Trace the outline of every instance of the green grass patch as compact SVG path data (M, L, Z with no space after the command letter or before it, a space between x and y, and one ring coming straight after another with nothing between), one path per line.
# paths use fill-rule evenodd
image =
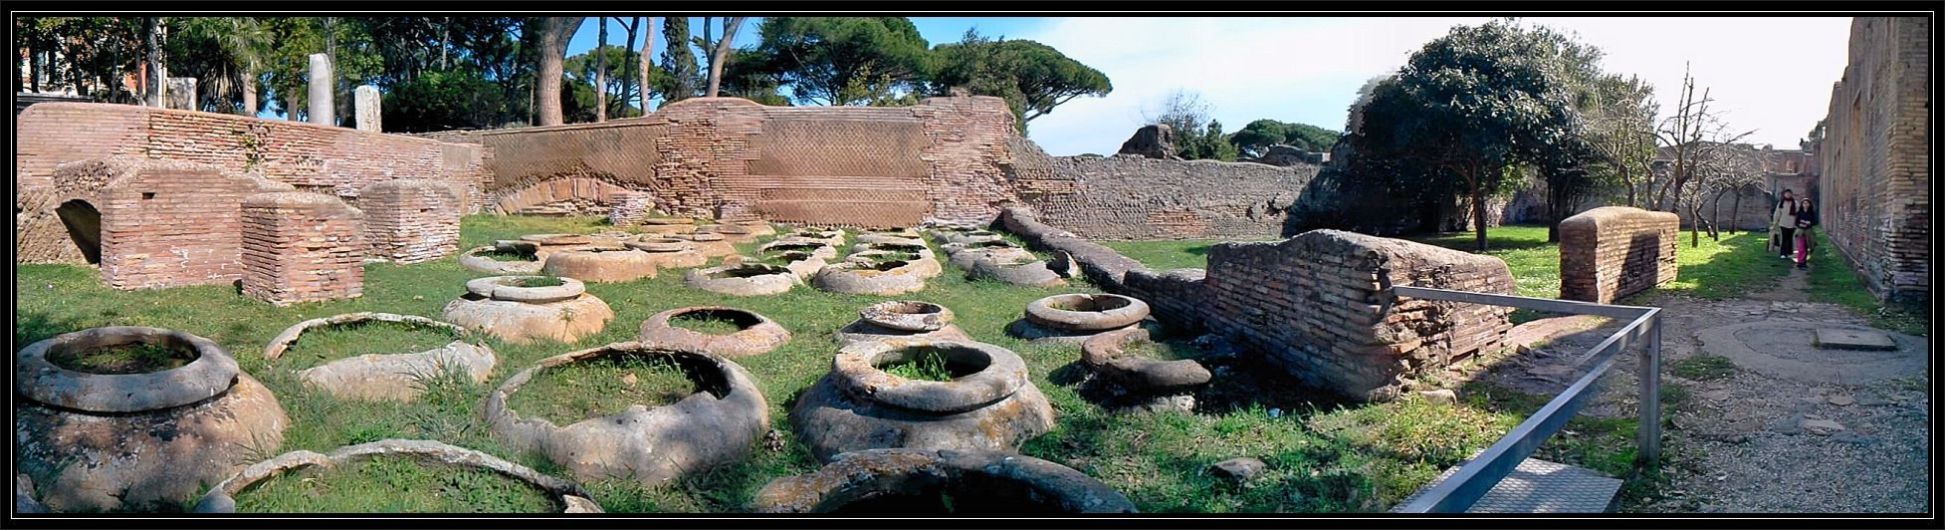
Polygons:
M1226 242L1221 240L1150 240L1146 241L1099 241L1099 243L1110 248L1155 270L1168 270L1184 268L1206 268L1209 248L1215 244Z
M1670 363L1671 374L1687 379L1702 381L1718 380L1732 376L1736 370L1735 364L1726 357L1715 355L1699 354Z
M637 404L651 408L675 403L697 391L697 386L680 367L662 358L625 355L611 355L554 367L539 372L525 385L510 396L508 406L522 416L543 418L558 425L566 425L588 419L617 413Z
M455 339L457 334L448 329L401 323L378 321L364 321L307 329L280 358L279 365L295 371L336 360L366 354L401 354L422 352L442 347Z
M1174 342L1135 341L1123 347L1123 352L1128 355L1140 358L1168 361L1187 359L1192 359L1200 356L1202 352L1193 346L1185 343Z
M157 372L181 367L193 361L196 355L193 351L168 345L136 343L109 347L86 349L73 349L52 352L47 359L50 363L65 369L96 374L136 374Z
M1483 254L1499 258L1506 262L1513 277L1518 295L1541 298L1558 298L1560 291L1559 252L1557 243L1547 243L1547 226L1509 225L1489 228L1487 232L1488 250ZM1415 241L1468 252L1476 251L1476 238L1473 232L1455 232L1430 236L1412 237Z
M880 368L887 373L897 377L913 380L942 382L954 380L955 375L942 355L930 351L920 354L914 359Z
M545 276L529 276L516 279L511 282L513 286L525 288L531 288L552 287L565 285L565 281L559 277Z
M1818 243L1809 259L1808 294L1812 300L1842 305L1854 312L1870 319L1874 327L1916 336L1928 336L1930 324L1930 306L1920 304L1904 304L1882 305L1866 286L1863 279L1858 276L1823 232L1819 229L1816 233Z
M241 296L230 284L121 292L107 288L94 268L60 265L21 265L16 278L15 342L27 343L90 327L131 325L177 329L211 339L234 355L242 368L274 391L290 419L282 445L258 450L251 462L295 449L328 452L342 446L390 438L432 439L485 452L567 479L568 472L539 454L506 450L491 434L479 409L489 391L541 359L575 350L634 340L640 322L661 311L688 306L727 305L769 316L797 338L767 354L737 360L756 382L770 407L771 428L783 433L783 450L757 449L743 462L648 488L625 478L581 481L609 512L742 512L762 486L779 477L808 473L819 467L787 421L794 398L828 372L837 343L830 333L856 320L859 309L887 298L798 289L776 296L734 297L688 288L678 273L627 282L589 284L588 291L612 307L617 316L603 330L570 345L545 341L516 345L483 336L501 364L483 385L449 375L428 380L419 399L409 403L374 403L340 400L303 384L283 364L263 361L262 347L283 329L303 320L365 310L439 318L446 303L465 294L465 281L487 275L465 270L451 256L425 264L366 264L363 297L278 307ZM1444 459L1482 448L1500 434L1483 431L1476 413L1445 421L1426 418L1426 410L1387 416L1379 406L1309 410L1282 393L1237 387L1237 406L1206 414L1109 412L1080 396L1074 347L1029 343L1003 332L1029 302L1054 294L1100 292L1080 277L1064 288L1035 288L966 279L959 271L948 271L900 298L941 304L956 313L955 324L976 340L1012 350L1026 362L1030 378L1058 410L1053 431L1024 443L1021 453L1064 464L1112 485L1145 512L1277 512L1326 513L1383 511L1454 462ZM512 396L517 412L568 423L675 396L625 395L655 389L694 390L675 370L656 371L617 365L569 367L543 372ZM466 216L460 230L468 248L532 233L587 233L610 229L597 219ZM1236 486L1205 472L1209 464L1241 456L1261 458L1270 468L1248 486ZM1313 418L1330 425L1353 424L1374 432L1412 432L1424 439L1312 431ZM370 499L348 504L348 511L383 511L388 500ZM325 330L313 330L294 350L318 346ZM636 387L621 382L626 370L635 370ZM1356 422L1328 418L1362 413ZM1435 455L1420 461L1401 454Z
M697 311L677 315L669 320L672 326L701 333L715 335L724 335L736 333L743 328L733 319L726 316Z
M1767 247L1768 234L1754 232L1722 233L1719 240L1712 240L1706 234L1700 235L1699 245L1688 231L1681 231L1677 243L1678 278L1657 290L1668 292L1684 292L1704 299L1719 300L1739 298L1751 293L1776 289L1778 280L1789 273L1790 263L1777 258Z
M329 469L311 467L272 477L238 494L236 500L238 513L545 513L563 509L544 491L530 484L486 470L451 467L403 456L380 455Z

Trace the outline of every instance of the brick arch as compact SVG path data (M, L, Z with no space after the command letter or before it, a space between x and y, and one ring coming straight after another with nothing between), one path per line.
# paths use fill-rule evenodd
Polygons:
M604 178L578 175L551 178L508 188L494 192L489 207L493 213L503 215L516 213L529 208L566 201L589 202L605 206L612 206L624 196L642 193L642 191L626 187Z
M23 263L97 264L99 259L99 216L103 203L103 191L110 186L125 182L146 160L135 156L111 156L59 164L51 170L48 185L23 189L16 197L17 218L16 233L16 259ZM77 236L71 222L81 220L74 215L87 213L79 210L77 202L86 205L94 214L92 231L95 235L90 250L88 242Z

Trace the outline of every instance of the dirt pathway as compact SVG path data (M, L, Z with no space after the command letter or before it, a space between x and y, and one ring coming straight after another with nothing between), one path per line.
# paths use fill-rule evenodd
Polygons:
M1713 301L1666 295L1650 304L1665 308L1663 381L1683 387L1687 396L1675 413L1667 436L1669 481L1659 495L1623 509L1645 512L1925 512L1929 507L1929 350L1924 338L1893 334L1900 349L1892 352L1819 349L1812 343L1816 328L1866 329L1869 322L1838 305L1806 302L1807 272L1793 269L1777 289L1741 300ZM1682 378L1676 364L1698 355L1719 355L1737 365L1727 377ZM1632 366L1607 387L1619 401L1633 402Z
M1824 350L1813 345L1818 328L1869 330L1867 320L1838 305L1807 301L1807 272L1792 269L1775 290L1748 294L1745 299L1715 301L1674 294L1629 303L1663 308L1663 400L1675 405L1664 440L1666 482L1651 495L1624 498L1621 511L1661 513L1731 512L1917 513L1927 511L1929 461L1929 351L1926 339L1892 333L1897 351ZM1585 369L1584 352L1625 324L1610 320L1587 331L1564 336L1495 367L1486 376L1496 383L1537 395L1556 395ZM1629 353L1603 379L1601 392L1580 414L1630 419L1637 413L1636 354ZM1687 361L1700 355L1719 356L1706 363ZM1723 360L1735 367L1724 371Z

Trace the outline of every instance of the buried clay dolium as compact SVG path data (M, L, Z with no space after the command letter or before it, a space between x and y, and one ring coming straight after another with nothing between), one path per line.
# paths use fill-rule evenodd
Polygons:
M599 513L603 511L580 486L486 454L434 441L390 439L340 448L327 455L299 449L252 465L212 487L196 505L195 513L393 513L534 512ZM438 491L422 492L407 490L421 480L440 485Z
M539 340L571 342L601 330L615 315L607 304L585 291L585 285L578 280L541 276L499 276L473 279L466 283L467 294L449 303L442 312L444 320L465 328L482 331L513 343L527 343Z
M691 287L712 292L737 296L755 296L779 294L787 291L801 282L798 276L788 268L758 263L742 263L735 265L728 265L699 269L692 269L686 273L684 283Z
M702 352L647 347L630 341L574 352L542 360L539 364L514 375L487 397L486 416L494 435L512 450L539 452L583 481L624 476L648 486L744 459L769 427L767 405L758 387L742 367L722 357ZM697 389L672 404L653 406L638 403L611 414L562 425L537 417L525 417L511 406L511 397L544 371L571 364L612 357L642 357L679 366Z
M688 350L699 350L733 358L766 353L789 341L790 333L784 328L768 318L753 312L727 307L708 306L672 309L653 315L642 324L638 338L643 345ZM690 327L704 327L691 322L707 322L715 325L700 329Z
M843 347L833 361L833 370L801 395L790 416L790 423L815 457L824 462L841 453L860 449L897 447L1012 451L1023 441L1046 432L1054 424L1053 411L1047 400L1028 379L1025 363L1013 352L988 344L966 341L902 339L858 342ZM929 355L939 355L952 379L945 381L916 380L895 376L885 369L922 360Z
M303 367L308 356L301 356L292 363L301 381L342 399L411 401L423 391L425 382L452 373L476 383L484 383L498 360L483 342L471 340L471 333L456 325L415 316L364 312L309 320L292 326L281 333L265 348L263 355L266 361L276 361L308 332L326 336L311 339L333 342L339 348L373 352L346 358L322 359L315 366ZM435 332L444 344L389 350L381 346L398 340L398 330L371 332L370 327L383 324Z
M833 333L843 346L854 342L911 339L970 341L971 337L952 324L953 314L950 310L940 305L927 302L926 301L891 301L874 304L860 311L860 319Z
M268 388L240 370L233 359L212 341L182 332L147 327L105 327L65 334L29 345L16 354L16 429L16 457L22 471L46 494L39 500L52 511L139 510L174 510L200 493L202 485L216 481L243 467L247 455L279 446L289 419ZM179 367L145 373L111 374L79 372L54 365L49 358L87 356L87 352L138 344L194 355L192 360Z
M757 494L751 510L761 513L821 513L851 515L1019 515L1073 513L1136 513L1136 508L1124 495L1075 470L1049 461L1008 452L902 449L872 449L845 453L812 474L781 478L771 482Z

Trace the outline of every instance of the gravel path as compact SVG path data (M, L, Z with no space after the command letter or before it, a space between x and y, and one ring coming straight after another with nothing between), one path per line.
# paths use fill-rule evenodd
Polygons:
M1686 386L1690 397L1676 413L1664 443L1671 460L1670 479L1659 496L1622 509L1641 512L1731 512L1922 513L1928 509L1929 379L1923 368L1902 376L1847 384L1819 382L1810 377L1772 376L1741 368L1729 377L1708 381L1685 380L1664 370L1664 380ZM1869 322L1838 305L1780 300L1801 300L1802 271L1792 271L1791 280L1768 299L1710 301L1681 296L1664 296L1652 304L1665 309L1664 348L1665 365L1703 352L1697 333L1707 328L1753 321L1770 321L1804 329L1833 325L1867 326ZM1631 367L1608 386L1607 393L1632 393ZM1928 357L1924 339L1912 337L1920 347L1902 354ZM1855 352L1858 359L1883 358L1878 352ZM1844 352L1834 354L1832 362L1841 362Z
M1753 294L1747 299L1716 301L1669 294L1635 303L1663 308L1663 382L1685 390L1663 438L1665 484L1650 496L1623 499L1619 511L1657 513L1725 512L1730 513L1921 513L1927 510L1930 434L1926 339L1901 336L1905 349L1895 353L1818 350L1807 342L1813 329L1828 326L1869 326L1867 320L1838 305L1807 302L1804 271L1794 271L1776 290ZM1759 322L1775 332L1735 334L1779 357L1809 361L1819 366L1858 366L1833 382L1826 373L1776 373L1774 366L1739 365L1730 376L1709 380L1690 380L1674 375L1674 363L1707 352L1698 334L1707 329ZM1626 323L1610 320L1595 329L1560 337L1483 375L1498 384L1539 395L1556 395L1581 373L1584 352ZM1635 417L1637 354L1623 354L1581 414L1604 417ZM1884 371L1885 364L1897 364L1899 371Z

